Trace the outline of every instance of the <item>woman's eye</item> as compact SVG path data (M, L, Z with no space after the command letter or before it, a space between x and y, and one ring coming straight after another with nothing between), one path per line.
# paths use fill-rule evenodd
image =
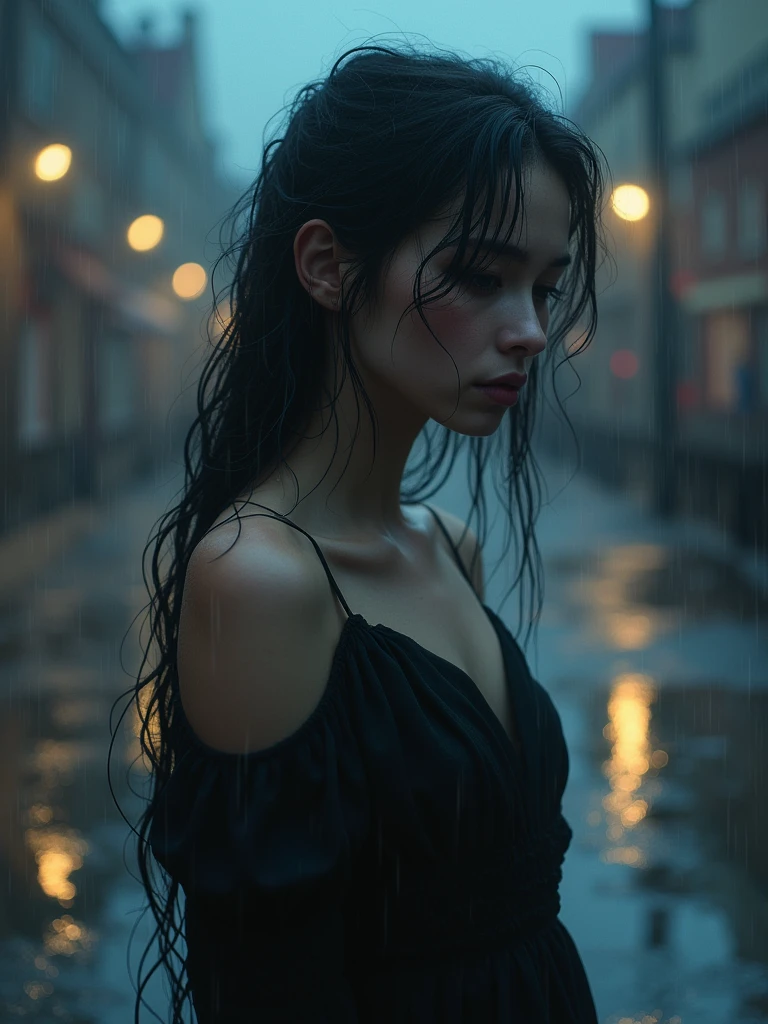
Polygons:
M533 291L537 296L553 305L562 298L563 294L560 290L554 287L539 287Z
M487 295L491 294L496 290L504 286L500 276L488 274L475 274L468 272L459 274L459 280L465 285L477 292ZM551 306L563 297L563 292L553 286L540 286L533 289L535 298L546 302Z
M471 287L475 290L480 292L489 293L495 290L503 284L500 277L493 275L471 274L469 275L464 275L463 280Z

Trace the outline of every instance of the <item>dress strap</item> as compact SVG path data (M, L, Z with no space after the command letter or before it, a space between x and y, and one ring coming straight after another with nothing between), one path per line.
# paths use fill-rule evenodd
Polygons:
M265 513L253 513L253 517L262 516L270 518L276 518L300 532L310 540L316 551L324 568L332 589L342 605L349 618L353 614L341 592L333 576L320 548L312 536L302 528L298 526L289 519L273 510L268 510L273 514L269 515ZM250 501L247 503L263 508L268 507L255 502Z
M447 529L441 519L432 507L422 502L422 503L432 514L443 533L454 555L456 561L463 575L474 591L474 585L467 572L463 561Z

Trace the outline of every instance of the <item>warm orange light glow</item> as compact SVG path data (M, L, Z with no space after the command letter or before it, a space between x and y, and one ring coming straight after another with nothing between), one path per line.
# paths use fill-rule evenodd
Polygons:
M186 300L191 300L200 296L204 291L207 281L207 275L205 270L199 263L189 262L179 266L173 274L172 285L177 296Z
M35 162L35 172L38 178L45 181L53 181L62 178L70 168L73 153L69 147L63 144L51 144L40 151Z
M70 880L69 875L83 866L84 858L89 851L87 841L69 829L51 830L31 828L26 830L25 837L27 847L33 852L38 868L38 883L44 893L65 903L73 899L77 893L77 889ZM47 752L51 755L50 762L61 765L62 761L53 748Z
M606 863L619 864L630 866L645 866L645 858L643 853L636 847L631 846L627 847L617 847L606 851L601 855L601 859Z
M212 315L210 328L212 341L218 342L230 328L234 313L229 297L223 299L219 302Z
M92 950L98 940L98 934L90 930L82 923L75 921L71 915L65 914L60 917L54 918L50 923L43 938L44 953L49 957L62 956L71 956Z
M625 184L617 187L611 195L611 205L615 213L621 218L628 221L638 221L645 217L649 211L650 201L648 193L640 186L629 184Z
M628 831L638 828L647 816L651 804L645 796L638 796L638 791L644 784L654 762L654 756L662 751L653 752L650 743L651 705L656 698L655 688L650 678L641 674L625 673L616 678L607 709L610 721L602 733L612 743L611 756L602 766L603 773L609 781L611 789L602 799L602 807L606 816L606 838L610 844L624 844ZM637 846L615 845L601 854L605 862L640 868L646 866L646 856L641 835ZM652 796L650 785L646 796Z
M127 231L127 240L132 249L139 251L148 251L157 246L163 237L164 229L164 223L160 218L154 215L148 214L139 217L132 222Z

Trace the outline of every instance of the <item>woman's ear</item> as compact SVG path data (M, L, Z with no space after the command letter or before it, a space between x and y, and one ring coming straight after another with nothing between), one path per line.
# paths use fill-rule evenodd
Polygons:
M336 240L332 229L324 220L314 219L303 224L296 234L293 247L296 271L301 284L320 305L331 311L337 311L340 305L341 293L342 263L348 262L348 256Z

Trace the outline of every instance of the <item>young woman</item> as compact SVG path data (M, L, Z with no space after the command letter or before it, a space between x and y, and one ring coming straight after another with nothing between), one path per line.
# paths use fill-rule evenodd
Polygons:
M153 560L153 641L161 662L135 689L153 684L141 706L143 747L152 765L153 794L142 824L141 866L172 987L172 1024L190 993L199 1024L290 1022L294 1024L595 1024L595 1007L579 953L558 916L561 867L572 833L560 810L569 760L557 712L508 628L484 602L481 538L458 518L423 502L449 449L468 438L474 463L472 510L479 504L489 441L503 438L501 466L510 523L524 535L519 581L534 545L529 443L543 363L579 322L593 335L601 173L595 150L584 136L499 62L370 45L346 52L325 80L301 89L282 138L269 144L251 194L230 293L232 314L202 376L198 416L185 445L187 479L182 501L162 519ZM150 852L171 878L167 903L157 903L148 878ZM422 482L408 488L406 463L420 437L427 445ZM159 548L170 535L175 557L162 578ZM179 886L185 893L183 932L173 919ZM186 986L167 960L181 956ZM173 947L181 930L187 954ZM436 433L443 450L431 459Z

